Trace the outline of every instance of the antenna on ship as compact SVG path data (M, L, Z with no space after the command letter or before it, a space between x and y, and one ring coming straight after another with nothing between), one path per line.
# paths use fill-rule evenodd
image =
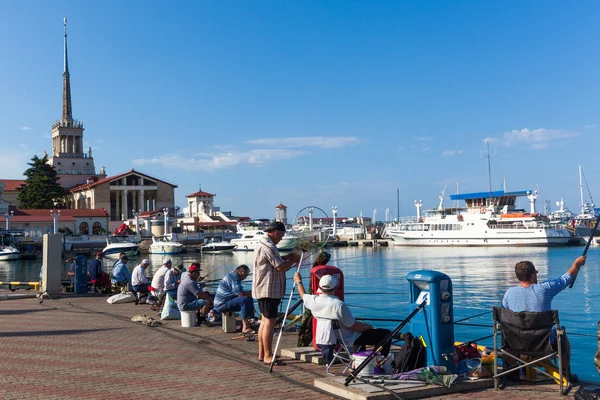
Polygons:
M488 169L489 189L490 196L489 198L489 202L488 206L492 206L493 197L492 192L491 170L491 157L490 150L489 141L486 141L487 149L487 154L482 156L482 158L487 158L488 162Z

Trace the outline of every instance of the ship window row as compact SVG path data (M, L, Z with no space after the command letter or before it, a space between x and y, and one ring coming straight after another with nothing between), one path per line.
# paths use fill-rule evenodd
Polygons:
M401 225L400 230L405 231L455 231L462 230L462 224L410 224L408 225Z

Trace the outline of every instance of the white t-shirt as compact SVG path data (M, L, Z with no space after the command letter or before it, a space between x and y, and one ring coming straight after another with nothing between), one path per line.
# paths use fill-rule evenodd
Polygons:
M328 294L314 295L307 294L303 296L304 306L309 309L317 320L317 329L315 334L316 344L331 345L336 344L336 339L331 324L331 320L338 320L340 324L340 330L343 338L347 346L351 347L360 333L352 331L348 328L355 324L355 320L347 306L340 300L336 297Z
M170 268L166 267L168 266L162 265L154 275L152 281L151 286L156 290L161 293L164 289L165 276L167 272Z

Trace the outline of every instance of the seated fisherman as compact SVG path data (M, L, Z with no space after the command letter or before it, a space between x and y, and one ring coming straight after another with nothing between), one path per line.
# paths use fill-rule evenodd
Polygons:
M560 277L554 280L538 283L538 272L531 261L524 261L518 262L515 266L515 272L516 276L519 281L519 286L509 288L505 294L502 301L502 307L514 312L539 312L552 310L551 302L554 297L571 284L577 276L580 269L586 262L586 256L579 256L573 263L567 272ZM571 376L571 382L577 382L576 376L569 374L570 370L570 344L565 334L566 344L564 347L564 363L567 376Z
M112 271L112 275L111 282L114 284L125 284L131 282L131 275L127 267L128 258L124 253L115 264Z
M159 299L164 294L165 288L165 278L166 274L172 267L172 260L168 258L163 260L162 266L154 274L151 285L154 290L155 296Z
M212 298L208 293L204 292L198 283L198 279L200 275L200 264L197 262L193 262L189 268L187 273L182 276L180 285L177 290L177 304L180 311L188 311L197 310L197 318L199 322L203 322L206 318L206 316L212 307L213 302Z
M181 281L181 276L183 268L183 264L178 264L180 265L175 266L167 271L165 275L164 287L167 294L171 296L172 300L177 298L177 289Z
M214 300L214 310L220 313L230 311L241 311L242 323L242 333L249 333L254 332L249 321L254 315L254 305L251 291L243 291L242 281L248 277L250 271L248 265L241 265L231 272L222 279L218 287Z
M139 265L135 267L132 273L131 283L133 290L139 293L149 293L148 284L148 279L145 274L145 272L149 266L149 259L143 259Z
M297 272L294 276L294 280L298 285L298 291L303 301L305 307L309 309L317 320L316 342L326 362L330 362L333 358L336 343L336 339L331 324L331 320L338 320L341 333L346 344L349 348L353 347L354 352L364 350L366 345L377 345L391 332L386 329L376 329L371 325L356 321L345 303L336 297L334 293L338 283L337 279L331 275L324 275L319 282L319 289L322 295L307 295L303 285L301 275ZM385 357L390 353L391 340L384 344L381 352Z

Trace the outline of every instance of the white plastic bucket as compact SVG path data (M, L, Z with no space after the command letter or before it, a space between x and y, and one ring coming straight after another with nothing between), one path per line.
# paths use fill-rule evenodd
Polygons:
M196 325L196 312L197 311L194 310L190 311L181 311L181 326L185 328L195 327Z
M376 357L373 357L369 363L359 372L357 376L371 376L375 375ZM359 368L357 367L373 353L370 351L364 351L358 352L353 354L354 364L354 368Z

